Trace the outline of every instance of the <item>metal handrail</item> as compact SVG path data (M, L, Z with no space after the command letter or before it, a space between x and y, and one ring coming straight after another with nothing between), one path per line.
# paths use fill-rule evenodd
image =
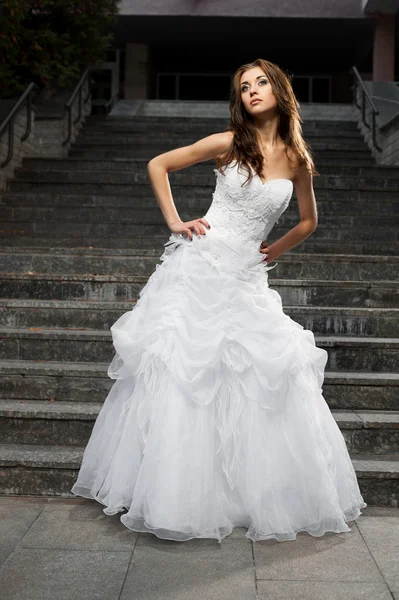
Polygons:
M376 137L376 117L379 113L378 109L377 109L369 92L365 86L363 81L356 67L354 65L351 70L354 76L354 79L352 87L354 104L362 113L362 120L365 127L372 130L372 141L375 147L378 151L382 151L381 147L378 144ZM371 109L371 127L366 118L366 99ZM357 96L357 90L359 86L361 90L361 104L358 103Z
M27 117L26 130L24 134L21 138L21 142L23 142L30 136L32 121L32 93L36 83L31 82L11 110L0 126L0 137L8 126L8 150L6 159L0 164L0 168L3 168L9 164L13 157L14 145L14 119L17 113L23 104L26 103L27 107Z
M83 106L86 104L90 97L91 91L91 85L90 70L91 69L87 68L81 77L78 83L66 104L65 105L65 109L68 114L68 134L66 138L62 143L62 146L64 146L70 142L72 135L72 126L77 124L80 120L82 115ZM72 106L76 97L79 93L79 97L78 114L76 118L72 124ZM86 98L83 99L83 87L86 81L87 79L88 85L88 92Z

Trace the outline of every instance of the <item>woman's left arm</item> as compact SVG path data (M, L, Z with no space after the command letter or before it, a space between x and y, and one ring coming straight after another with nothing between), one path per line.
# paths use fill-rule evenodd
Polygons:
M312 174L307 171L305 165L301 165L297 170L293 181L298 202L300 217L299 223L295 226L282 237L270 245L265 241L261 243L260 252L266 255L265 263L273 261L285 252L297 245L312 234L317 227L318 223L317 205L313 188L313 179Z

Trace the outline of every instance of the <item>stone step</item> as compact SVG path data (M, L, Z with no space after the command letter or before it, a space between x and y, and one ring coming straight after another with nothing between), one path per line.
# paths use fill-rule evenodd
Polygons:
M103 402L114 382L107 376L108 363L86 363L46 361L45 360L23 361L0 360L0 398L8 399L44 400L62 402L83 402L90 401ZM393 389L385 386L388 391L388 397L386 405L393 407ZM377 393L377 403L382 401L382 395ZM392 377L387 374L389 387ZM375 395L373 387L373 398Z
M146 170L148 161L141 159L123 159L125 158L111 160L81 159L71 157L67 158L26 158L22 161L24 170L47 171L79 170L100 171L118 171L135 172L139 171L143 172ZM333 175L342 177L389 178L399 179L399 167L395 166L348 166L345 162L333 164L329 161L325 161L324 165L318 164L318 169L321 175ZM186 172L196 173L200 174L209 172L209 168L216 168L216 164L214 160L198 163L186 168Z
M183 141L171 143L153 141L139 142L133 143L128 141L122 142L119 140L114 140L111 135L108 140L101 141L92 139L86 139L79 137L75 143L74 150L90 151L107 150L113 152L118 152L117 156L130 157L151 157L185 145L189 145L197 140L191 139L188 144ZM312 153L315 158L324 156L328 152L338 160L342 159L347 155L358 158L370 156L370 151L364 141L355 139L339 140L333 138L328 142L320 140L313 140L311 146Z
M158 136L158 132L138 133L103 133L89 133L84 131L79 136L74 144L75 149L92 147L102 149L106 149L119 146L127 151L137 149L153 151L157 154L178 148L189 146L206 137L206 135L196 134L190 134L184 135L165 132L163 136ZM347 136L339 137L332 135L316 135L310 134L305 139L314 154L330 150L344 152L370 152L363 138L360 134L351 134Z
M112 123L85 123L83 130L84 135L90 136L90 135L107 137L112 136L142 136L146 135L151 138L162 139L170 137L179 137L177 138L192 137L198 138L225 131L228 125L228 120L223 121L218 121L204 125L200 123L194 123L189 126L185 123L165 122L167 121L155 123L151 121L130 123L126 122ZM339 139L351 137L357 138L361 135L356 123L348 123L340 128L333 126L326 122L321 126L315 127L307 122L305 122L302 128L305 138L319 138L332 137Z
M331 409L342 410L383 410L392 411L399 410L399 373L395 372L386 373L382 372L325 371L323 387L323 394ZM320 339L316 335L315 340Z
M58 328L67 329L73 324L74 328L106 330L125 312L132 310L135 305L134 301L109 302L103 301L12 299L0 298L0 326L13 328L30 327ZM294 320L301 324L304 328L312 330L315 335L333 335L379 337L399 337L399 309L385 308L342 307L320 306L315 307L299 306L284 306L284 312Z
M351 227L343 227L337 229L326 224L320 219L317 228L310 236L313 242L320 242L321 240L330 241L335 241L341 243L350 242L371 244L369 254L375 254L381 251L381 247L376 251L376 244L391 242L396 245L399 238L399 228L394 226L389 229L382 227L375 226L374 228L356 229L355 224ZM277 240L290 231L291 227L288 227L284 224L277 224L270 233L267 239L270 244ZM306 249L302 247L303 252ZM392 254L396 253L393 250Z
M80 447L26 445L18 444L9 445L5 444L0 446L0 495L20 495L76 497L70 490L75 482L83 456L84 448Z
M64 275L73 274L108 275L112 276L123 275L149 275L153 272L161 254L162 244L157 248L114 249L89 247L64 248L60 247L51 248L21 247L5 246L0 249L0 272L27 272ZM390 255L383 256L369 255L314 253L294 252L294 248L277 258L279 269L268 272L269 279L281 275L286 279L296 279L296 283L301 283L298 279L321 279L323 275L328 279L363 282L376 280L376 283L383 281L395 281L398 273L399 257Z
M122 185L146 184L150 185L147 169L143 168L134 172L127 171L116 171L66 170L51 171L51 183L55 184L60 183L84 183L105 184L112 183ZM399 192L399 177L365 176L359 177L328 175L321 175L314 178L314 191L321 189L360 190L388 191ZM191 186L210 187L215 183L215 174L210 166L208 172L193 172L188 169L170 172L169 179L172 185L191 187ZM31 170L23 168L15 169L16 182L43 183L49 182L49 175L47 170Z
M130 236L75 236L65 235L64 232L52 235L48 232L42 235L27 234L22 227L4 229L0 238L0 248L12 246L18 248L33 247L37 249L75 248L84 251L93 249L130 250L148 249L156 252L159 257L164 248L168 235L156 235L146 236L140 235ZM360 241L351 239L352 240L324 240L318 241L311 237L289 251L293 254L306 252L311 254L316 253L337 255L344 254L383 256L396 256L399 252L399 242L385 241L379 241L377 245L373 240ZM273 231L268 241L271 243L273 234L277 236Z
M23 233L27 236L69 236L77 241L79 239L111 237L163 236L166 241L169 237L170 231L165 222L154 223L132 222L103 222L93 223L82 221L73 222L69 221L12 221L0 221L0 228L3 234ZM372 228L358 229L355 224L345 223L346 227L335 227L320 220L317 228L311 235L313 241L355 242L360 243L365 242L377 244L389 242L399 242L399 228L393 225L389 230L386 226L376 225ZM285 235L292 228L285 223L274 227L268 238L269 244Z
M92 132L87 132L84 128L74 143L74 147L94 145L104 147L109 147L113 145L119 145L123 147L152 147L156 148L156 152L163 151L173 148L186 146L194 143L207 136L200 133L188 132L187 133L161 132L154 131L133 133L112 131L112 133ZM339 136L335 133L318 135L317 132L311 132L306 137L306 141L312 150L336 149L349 150L366 150L370 152L363 138L359 132L352 132L348 135ZM214 129L212 133L219 133Z
M392 374L395 372L399 375L399 358L398 354L399 343L399 339L355 337L349 338L345 336L315 336L316 345L326 350L329 356L327 365L327 369L334 372L345 371L348 373L355 370L359 373L364 371L373 372L388 372ZM399 394L398 396L398 410L399 408Z
M120 195L127 196L131 199L138 197L148 197L151 193L151 182L122 183L111 177L109 182L96 182L93 174L93 181L60 181L56 182L47 177L40 181L8 180L6 193L51 194L58 195L62 194L102 196L107 195ZM360 198L367 193L373 196L377 201L386 199L390 200L397 199L399 189L393 185L393 180L380 180L387 183L379 186L377 180L363 184L361 179L355 181L348 179L345 187L338 183L326 185L326 188L321 188L318 183L314 185L316 199L342 198L345 193L349 201ZM210 185L186 185L180 185L170 178L170 182L173 187L173 194L177 197L208 197L210 204L215 187ZM350 187L352 181L354 188ZM137 175L138 180L141 175Z
M0 400L0 437L2 444L83 446L87 444L96 418L102 407L102 403L87 402L60 402L13 400ZM399 411L339 411L332 409L332 413L345 439L348 449L352 454L367 453L378 455L382 454L399 453Z
M150 214L156 211L160 214L158 205L154 197L101 196L79 195L23 194L7 192L0 197L0 207L21 208L43 208L48 207L54 210L78 210L87 208L105 211L121 211L128 210L132 211L143 210ZM388 194L376 194L380 200L371 201L362 197L362 192L360 199L348 198L347 192L341 192L341 198L331 199L320 190L317 195L317 206L319 218L334 216L339 217L349 216L359 218L374 216L379 218L386 217L397 217L399 213L399 198L390 200ZM200 197L178 197L174 196L175 204L181 217L182 211L199 211L205 214L211 203L211 197L204 195ZM289 207L280 220L287 215L298 220L298 208L294 195ZM327 199L322 198L326 195Z
M165 221L159 207L147 208L133 207L129 208L85 207L70 206L66 207L16 207L0 205L0 222L7 222L11 224L32 222L52 224L56 223L60 224L82 222L86 224L104 223L159 225L164 229ZM319 213L319 224L335 230L344 228L369 229L384 228L385 231L399 227L399 210L397 216L391 215L380 216L372 215L344 214L331 214L331 209L323 214ZM284 227L293 227L298 223L299 219L297 208L293 203L290 208L280 217L278 224ZM197 218L206 211L199 212L195 209L187 209L183 206L179 212L181 220L186 221Z
M156 115L152 116L142 114L129 116L125 115L122 116L112 115L105 117L102 115L92 115L88 116L85 122L85 127L94 127L97 129L113 129L119 127L123 129L131 127L137 130L145 131L151 127L158 129L164 128L183 131L204 130L211 130L215 128L223 128L229 124L229 118L227 113L225 117L181 116L171 115L169 114L164 116ZM345 129L354 131L358 131L358 125L356 120L339 119L314 119L306 117L304 120L303 127L319 130L327 129L339 132Z
M1 473L0 494L75 497L70 490L77 479L77 473L83 457L84 447L72 446L13 444L2 444L0 448L0 459ZM360 489L366 503L370 506L397 506L399 499L399 454L387 454L383 455L367 454L351 454L351 458L359 483Z
M87 444L94 422L100 411L102 403L90 402L65 402L10 400L0 400L0 437L2 444L26 444L76 446L83 446Z
M47 191L38 193L34 190L29 193L23 193L4 191L0 198L0 205L23 206L28 205L49 206L70 206L117 207L129 208L133 207L152 208L158 208L158 204L148 185L137 185L133 195L124 195L124 188L120 187L120 194L94 194L90 193L68 194L68 188L56 193L49 187ZM336 209L344 212L370 214L398 214L399 191L375 190L360 190L318 189L316 199L319 210L326 210L332 215ZM211 204L214 187L192 187L188 189L183 186L174 186L173 195L176 204L189 208L207 209ZM294 191L291 202L291 206L296 204L296 195Z
M64 360L70 362L111 362L114 354L111 332L102 330L88 330L73 328L22 328L0 327L0 337L1 343L0 360L34 360L38 355L43 360L51 361ZM316 345L326 350L328 355L327 369L332 371L381 372L399 372L399 338L354 337L342 336L327 336L316 336Z
M43 400L63 402L103 402L112 386L114 380L110 379L107 374L109 363L63 362L39 360L0 360L0 399ZM331 408L342 410L399 410L399 374L392 372L365 372L325 371L323 394Z
M158 153L152 148L149 150L142 150L132 149L128 151L116 148L108 149L99 149L94 146L92 146L87 149L83 149L80 147L72 147L69 153L69 157L102 160L125 159L129 158L133 160L143 160L148 161ZM333 151L313 151L313 157L317 166L331 161L335 162L340 161L350 165L366 167L367 165L374 166L375 161L370 153L349 151L348 152L332 150Z
M195 120L162 118L104 119L90 117L71 154L76 159L26 160L0 202L1 240L0 263L4 297L0 302L0 348L0 439L1 493L69 495L95 419L113 382L106 374L114 352L110 327L125 311L133 310L138 293L153 272L170 234L152 194L145 162L166 149L181 146L214 131L216 120ZM366 492L379 502L398 502L399 459L398 336L397 302L395 218L399 196L399 169L367 169L374 161L354 122L338 126L312 122L304 127L317 160L324 161L325 173L314 179L319 211L319 226L312 236L279 260L279 267L270 272L271 286L282 295L285 313L314 333L317 346L327 349L329 358L322 390L351 452L356 454ZM210 161L170 175L177 207L185 219L200 216L210 205L215 181ZM272 233L276 240L298 221L295 193L292 204ZM341 256L366 251L372 256Z
M166 240L171 234L159 208L146 209L134 208L129 209L83 208L18 207L0 206L0 226L3 234L11 233L40 236L69 235L73 237L93 237L164 236ZM399 216L380 216L330 215L319 215L318 227L311 235L312 241L320 240L362 242L396 242L398 238ZM293 204L279 220L268 236L269 241L281 237L297 224L300 219ZM181 208L180 213L182 220L190 220L206 215L206 210Z
M2 283L2 297L12 299L65 300L109 301L135 301L148 279L147 276L120 275L116 276L87 274L53 275L28 273L1 273ZM294 279L285 279L270 274L269 279L270 287L280 294L283 305L385 308L394 308L398 306L398 281L348 281L307 279L303 281Z
M4 207L16 209L47 209L59 212L67 210L71 212L90 208L95 214L103 212L105 216L113 214L117 211L123 215L130 214L135 217L141 210L150 215L162 215L154 197L142 197L134 198L119 196L94 196L35 194L14 194L9 192L0 197L0 210ZM399 198L395 200L384 199L372 202L365 199L349 199L345 193L343 198L334 200L320 199L321 193L318 193L317 205L319 220L330 218L348 218L365 219L366 223L370 217L383 218L397 218L399 214ZM203 216L211 205L211 197L186 198L174 196L174 201L179 214L183 218L184 210L187 215L200 212ZM294 195L290 205L280 219L280 223L286 219L295 219L295 225L299 219L297 202Z
M93 124L86 120L81 134L100 134L111 136L115 133L115 135L143 135L147 133L152 139L156 139L158 134L161 138L170 135L178 135L179 137L192 136L199 138L228 130L229 124L229 120L216 120L212 123L207 124L197 123L188 124L186 123L179 123L173 120L160 122L146 121L125 122L121 121L112 123L108 122ZM304 137L333 137L337 139L348 137L358 137L361 133L356 123L347 122L340 127L335 126L328 122L321 123L315 128L311 122L307 122L302 125Z
M126 128L135 131L146 131L146 129L179 131L181 133L200 130L203 131L222 130L228 126L230 121L228 111L226 114L218 117L214 114L209 118L201 116L180 116L168 114L162 115L153 115L141 114L129 116L122 115L118 116L114 114L107 117L100 115L92 115L87 117L84 125L85 129L105 130ZM303 116L302 126L303 130L319 131L319 130L336 132L338 134L344 130L356 132L360 132L355 114L353 119L335 121L331 119L314 119Z

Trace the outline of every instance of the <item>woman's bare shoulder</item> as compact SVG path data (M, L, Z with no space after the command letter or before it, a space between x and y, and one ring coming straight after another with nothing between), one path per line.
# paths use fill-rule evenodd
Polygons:
M158 155L149 161L148 166L150 170L157 165L162 166L168 172L188 167L199 162L205 161L216 158L227 150L231 144L233 136L232 132L227 131L212 134L200 139L194 143L187 146L180 147Z
M217 156L218 156L227 150L231 145L234 138L234 132L230 131L225 131L218 133L214 134L218 153Z
M295 169L294 170L299 168L301 164L301 161L295 149L290 146L286 146L286 153L289 160L291 164L291 168Z
M225 131L221 132L215 133L199 140L190 146L190 152L196 160L205 160L214 158L215 159L224 153L231 145L234 135L232 131Z
M226 130L228 131L224 131L217 134L216 135L220 136L220 139L225 141L225 143L231 143L234 137L234 132L230 130Z

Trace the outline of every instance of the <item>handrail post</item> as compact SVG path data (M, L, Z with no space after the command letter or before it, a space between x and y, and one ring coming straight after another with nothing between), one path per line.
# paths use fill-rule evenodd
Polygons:
M68 112L68 133L66 139L62 142L62 146L66 146L70 141L72 137L72 125L76 125L81 119L83 111L84 104L86 104L90 97L91 88L90 85L90 72L89 67L83 74L80 79L71 96L68 101L65 105L65 108ZM75 99L79 93L78 102L78 115L76 119L72 121L72 106ZM83 103L83 87L86 81L88 81L88 88L89 90L86 98Z
M67 106L66 108L68 119L68 125L67 130L68 132L66 140L62 143L62 146L66 145L69 141L72 135L72 113L71 106Z
M78 115L74 121L73 124L75 125L80 121L82 113L82 101L83 97L82 92L82 88L81 86L79 90L78 109Z
M362 117L363 123L367 129L370 129L370 126L366 118L366 98L363 90L362 92Z
M21 142L24 142L29 136L31 132L32 116L32 98L30 93L27 98L27 117L26 130L24 134L21 138Z
M32 115L32 100L31 96L35 85L32 81L28 86L7 116L0 125L0 137L7 127L8 131L8 146L7 155L4 161L0 165L0 169L1 169L8 165L12 159L14 150L14 120L20 108L21 108L25 102L27 106L27 119L26 130L24 134L21 138L21 142L24 142L29 136L31 131Z
M353 84L354 92L354 102L357 108L360 110L360 106L361 108L358 98L358 86L357 81L358 80L354 79L354 86Z
M0 167L3 168L11 161L13 155L14 139L14 133L13 120L10 120L8 124L8 150L6 159L1 163Z
M365 86L363 81L356 67L354 65L351 70L353 74L354 78L353 86L352 87L354 91L354 105L361 111L363 124L367 129L371 129L372 135L372 142L377 151L382 151L377 141L377 132L376 117L379 113L368 90ZM367 122L366 115L366 100L369 105L371 112L371 125ZM357 88L359 85L361 92L361 101L360 106L357 100Z
M377 150L381 151L381 149L378 144L376 138L376 116L374 112L372 112L372 129L373 141L374 145L377 149Z
M92 83L90 75L90 71L88 74L88 77L86 78L87 82L87 95L85 99L84 98L84 103L85 105L88 101L90 97L92 89Z
M7 155L5 159L0 165L0 170L8 165L12 159L14 150L14 118L23 104L26 103L27 109L27 115L26 128L25 132L21 138L21 142L25 142L31 133L32 125L32 93L35 85L32 81L5 119L0 125L0 136L8 128L8 144ZM84 106L90 98L91 90L91 82L89 74L89 69L86 69L74 91L65 106L68 116L68 126L67 124L68 133L67 138L62 142L62 146L68 144L72 136L72 131L73 125L79 122L82 117ZM78 115L75 121L73 121L72 114L72 105L78 93L79 94L78 103ZM88 93L85 100L83 94L83 86L87 80L88 86Z

